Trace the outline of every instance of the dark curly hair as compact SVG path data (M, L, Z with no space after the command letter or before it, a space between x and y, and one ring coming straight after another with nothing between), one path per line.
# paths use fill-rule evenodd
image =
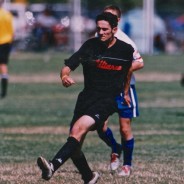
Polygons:
M111 13L108 12L104 12L102 13L98 15L97 15L96 19L96 23L101 20L105 20L105 21L109 22L109 23L111 27L112 28L117 27L118 23L118 19L116 15L114 15Z

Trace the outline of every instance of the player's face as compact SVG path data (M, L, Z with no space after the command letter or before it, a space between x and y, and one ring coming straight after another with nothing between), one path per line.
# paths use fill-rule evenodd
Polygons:
M101 20L97 22L97 32L98 36L101 41L106 42L112 39L113 38L115 33L117 29L115 28L111 28L110 24L108 24L110 23L104 20Z

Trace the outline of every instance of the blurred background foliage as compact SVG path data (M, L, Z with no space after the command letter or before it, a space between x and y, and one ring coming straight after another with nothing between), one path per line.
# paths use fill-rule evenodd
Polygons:
M138 6L142 6L142 2L144 1L138 0L94 0L96 1L88 0L81 0L81 2L84 6L90 10L97 9L102 9L105 5L110 4L115 4L121 7L123 11L127 11L133 8ZM184 5L184 1L182 0L166 0L168 1L162 0L155 0L155 4L156 10L158 13L164 12L165 13L177 12L178 13L183 13ZM66 3L70 1L71 0L13 0L12 2L25 2L27 1L29 3Z
M35 50L35 51L49 48L54 46L56 50L76 50L82 42L95 34L95 17L102 11L105 6L112 4L121 8L122 12L122 18L119 24L120 29L126 33L139 47L139 51L142 53L156 53L165 52L171 54L183 53L184 49L184 0L154 0L154 10L155 12L152 24L153 28L148 29L141 29L151 21L151 14L144 16L146 9L148 9L147 3L153 1L145 0L94 0L96 1L88 0L5 0L12 3L12 9L9 5L9 10L13 13L15 22L16 42L15 47L20 50ZM47 23L49 16L50 20L57 19L55 24L50 27L49 33L43 34L43 29L42 24L44 21L39 22L40 15L43 15L46 7L50 10L50 15L46 17ZM41 42L47 40L47 44L43 43ZM76 15L80 12L81 16ZM146 22L147 18L150 21ZM149 9L148 12L152 12ZM148 39L150 34L150 39ZM151 38L153 40L152 44ZM153 29L153 36L152 34Z

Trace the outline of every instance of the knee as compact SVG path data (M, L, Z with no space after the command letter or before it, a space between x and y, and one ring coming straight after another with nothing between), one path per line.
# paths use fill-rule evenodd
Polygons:
M69 137L70 135L70 137L74 137L76 139L80 142L82 137L84 136L85 132L85 130L79 127L73 126L71 130L70 131Z
M121 126L120 131L121 135L125 138L129 137L132 133L131 128L131 126Z

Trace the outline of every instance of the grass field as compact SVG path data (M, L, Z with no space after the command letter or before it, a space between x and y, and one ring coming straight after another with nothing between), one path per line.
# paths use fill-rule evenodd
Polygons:
M43 181L40 176L40 172L36 165L36 160L39 155L42 155L48 159L51 159L65 141L68 135L68 129L75 104L77 95L83 87L81 72L81 68L74 72L73 77L77 80L77 84L69 88L62 87L59 77L59 73L64 61L68 54L50 52L48 53L12 53L9 67L10 81L8 97L0 101L0 184L40 184L44 183L59 184L82 184L80 176L70 160L63 165L49 182ZM109 161L110 149L100 140L95 132L90 132L87 136L85 141L83 150L92 169L101 172L101 177L98 184L184 184L184 88L180 84L181 73L184 72L184 55L169 56L165 55L157 55L155 56L144 56L145 68L141 71L137 73L137 89L139 98L140 112L140 117L133 120L133 129L136 142L134 151L133 172L131 176L127 178L118 178L115 174L111 175L107 169ZM115 113L110 119L109 125L113 130L115 137L120 140L118 125L118 117Z

